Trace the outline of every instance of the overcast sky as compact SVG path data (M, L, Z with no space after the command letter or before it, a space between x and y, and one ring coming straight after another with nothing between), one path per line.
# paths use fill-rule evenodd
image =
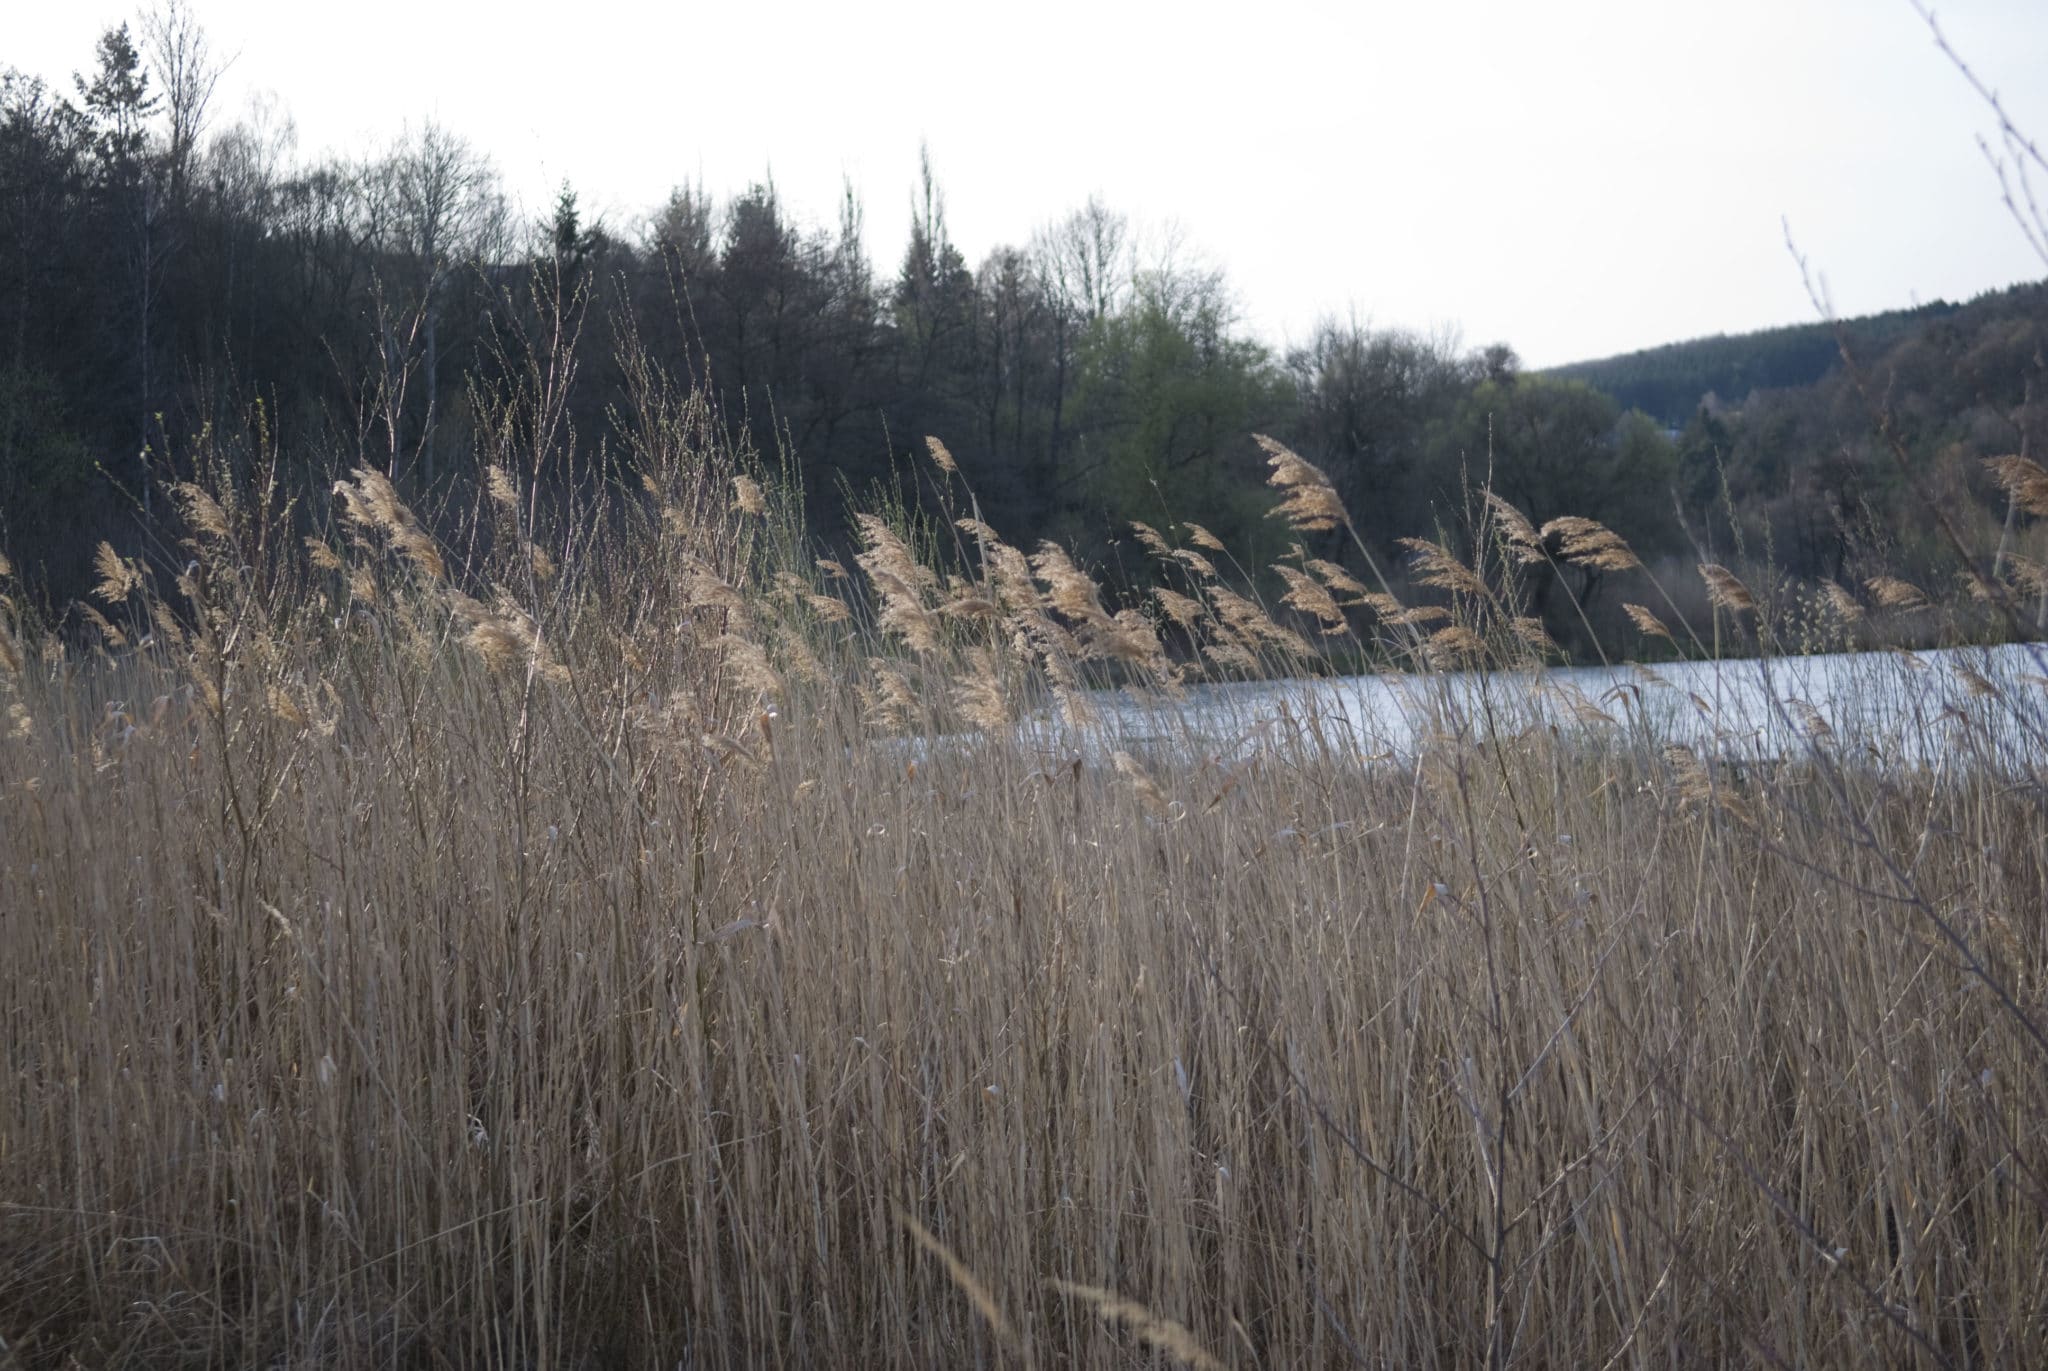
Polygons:
M362 152L431 117L491 154L521 207L540 214L565 176L611 227L629 230L680 181L697 179L721 198L771 174L786 203L810 223L830 223L844 177L866 200L870 251L891 271L907 231L920 140L930 144L954 238L971 262L1098 194L1141 226L1176 226L1185 244L1227 272L1248 324L1274 344L1300 339L1323 313L1353 313L1373 325L1456 329L1469 346L1505 339L1536 366L1813 317L1780 227L1785 220L1846 314L1956 297L2048 274L2011 222L1975 140L1994 125L1905 0L1444 0L1344 4L895 3L445 4L367 0L323 7L270 0L190 0L219 55L235 59L219 95L218 121L241 118L258 92L274 92L298 125L301 156ZM1944 29L2025 127L2048 140L2048 2L1956 0L1939 8ZM0 62L62 82L90 65L97 32L136 11L107 0L6 0Z

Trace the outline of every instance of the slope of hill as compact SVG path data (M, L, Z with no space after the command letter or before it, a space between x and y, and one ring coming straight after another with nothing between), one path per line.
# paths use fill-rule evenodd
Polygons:
M1710 336L1554 368L1551 374L1585 382L1612 396L1626 408L1639 408L1670 427L1683 427L1709 393L1729 403L1740 403L1754 391L1802 387L1818 382L1840 365L1834 327L1819 321L1740 334ZM1968 331L2000 315L2037 317L2048 308L2048 285L2029 284L1988 293L1964 304L1942 301L1843 321L1851 345L1860 355L1875 356L1936 323L1950 319Z

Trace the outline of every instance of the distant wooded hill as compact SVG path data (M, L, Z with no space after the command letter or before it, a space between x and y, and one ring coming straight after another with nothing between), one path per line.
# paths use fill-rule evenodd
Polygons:
M1555 368L1550 375L1583 381L1615 398L1624 409L1640 409L1673 429L1687 425L1708 395L1725 404L1740 405L1754 391L1812 386L1837 369L1841 360L1834 327L1824 321L1733 335L1715 335ZM1988 293L1962 305L1944 300L1843 321L1850 345L1859 356L1874 358L1942 321L1951 321L1968 334L1997 319L2038 319L2048 312L2048 285L2032 284Z

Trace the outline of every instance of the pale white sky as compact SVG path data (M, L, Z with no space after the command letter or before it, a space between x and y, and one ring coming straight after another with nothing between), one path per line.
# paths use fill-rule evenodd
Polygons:
M1376 326L1456 327L1468 345L1506 339L1536 366L1812 317L1780 225L1785 218L1847 314L1972 293L2048 274L2010 221L1974 139L1994 126L1905 0L1440 0L1436 3L936 3L614 3L610 0L452 4L366 0L320 7L281 0L189 0L219 54L235 58L218 103L220 121L241 116L255 91L274 90L299 125L301 154L365 151L430 116L492 155L521 206L541 213L564 175L612 226L629 229L679 181L698 178L720 199L771 173L786 202L811 223L830 223L845 176L866 199L870 250L890 273L906 235L920 139L930 143L956 241L971 261L1098 195L1141 225L1176 225L1186 242L1228 273L1249 324L1275 344L1303 337L1319 314L1353 312ZM2048 2L1955 0L1939 9L1944 29L2030 132L2048 141ZM0 62L62 82L90 65L97 32L136 12L115 0L1 0Z

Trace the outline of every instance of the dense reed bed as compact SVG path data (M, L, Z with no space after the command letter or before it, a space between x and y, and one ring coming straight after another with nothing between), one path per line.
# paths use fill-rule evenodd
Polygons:
M959 523L864 518L859 565L816 564L774 485L732 458L695 402L653 392L620 436L638 483L552 500L514 422L484 441L475 501L426 520L377 472L351 473L313 537L263 469L179 486L163 570L104 553L94 646L7 617L0 643L0 1367L129 1366L2023 1366L2048 1361L2048 929L2039 681L1946 683L1947 766L1884 765L1814 726L1804 752L1766 759L1665 744L1615 700L1587 702L1584 730L1535 726L1514 692L1444 698L1416 752L1376 758L1310 708L1249 712L1227 747L1175 729L1176 692L1200 675L1291 676L1315 666L1322 637L1389 668L1520 667L1545 656L1515 578L1546 558L1633 568L1627 545L1595 524L1533 529L1506 505L1479 506L1466 547L1413 546L1433 606L1395 603L1362 562L1336 563L1345 517L1313 466L1273 446L1281 516L1325 554L1288 563L1285 604L1261 605L1199 529L1141 530L1160 577L1149 604L1119 608L1058 549L1014 550L984 525L943 446L928 472ZM1095 688L1144 692L1163 721L1144 744L1090 731ZM1752 633L1758 597L1721 567L1706 569L1723 627ZM1637 606L1645 632L1695 641L1666 611Z

